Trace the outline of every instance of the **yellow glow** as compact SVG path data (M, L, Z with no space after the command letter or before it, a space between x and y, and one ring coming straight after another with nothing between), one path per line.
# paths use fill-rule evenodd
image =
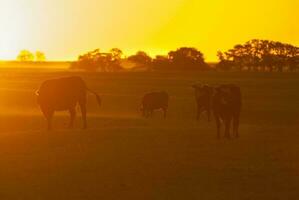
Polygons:
M14 59L20 49L39 50L46 52L48 59L57 60L66 60L75 59L78 54L96 48L100 48L104 51L116 46L122 49L128 54L141 50L145 50L152 55L161 54L181 46L195 46L203 52L208 61L216 60L216 50L225 50L237 43L241 43L254 38L276 40L299 45L299 28L298 24L299 14L297 10L299 6L299 0L254 0L248 1L230 0L132 0L21 0L0 0L0 59Z

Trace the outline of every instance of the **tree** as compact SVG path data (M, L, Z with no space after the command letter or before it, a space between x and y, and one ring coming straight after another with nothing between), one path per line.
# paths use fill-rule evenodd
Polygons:
M169 59L168 56L159 55L158 54L154 60L153 59L152 65L152 69L155 70L170 70L171 68L171 64Z
M37 62L44 62L46 59L46 57L44 53L40 51L36 51L35 56Z
M232 61L228 59L226 54L221 52L222 51L218 51L217 54L218 57L220 61L219 62L216 66L216 69L224 70L227 71L232 69L233 65Z
M209 66L205 63L203 54L195 48L183 47L181 48L180 48L175 51L171 51L168 53L168 57L170 61L172 64L173 68L183 70L205 70L209 69Z
M135 55L132 55L128 57L128 60L134 63L139 67L143 67L148 66L151 64L152 60L152 59L146 52L142 51L138 51Z
M107 61L108 63L107 67L109 68L108 71L113 71L113 72L117 71L121 71L122 69L121 62L123 55L123 54L122 50L121 50L117 48L112 48L110 51L110 53Z
M122 70L121 62L122 56L123 55L121 50L119 49L113 48L115 49L111 49L109 53L103 53L98 49L88 52L85 54L79 56L77 61L72 64L70 68L77 69L82 69L88 71L98 71L107 72L118 71Z
M217 66L220 68L227 64L231 65L231 67L238 66L241 71L245 69L249 71L255 70L256 71L266 71L266 70L271 72L275 70L281 72L285 69L292 71L298 68L297 59L298 61L299 52L298 47L283 43L279 42L264 40L259 40L255 39L247 42L243 45L235 45L233 49L231 49L224 53L218 55L220 61Z
M32 53L28 50L21 50L18 55L17 58L18 61L23 62L32 62L34 59L34 54Z
M299 69L299 47L288 46L289 53L288 56L287 61L289 68L290 71L294 71Z
M195 48L189 47L183 47L174 51L170 51L167 56L156 56L156 57L152 62L152 68L156 70L180 70L184 71L184 70L188 71L199 70L208 70L212 68L204 61L204 57L202 53Z
M121 50L117 48L112 48L110 51L111 57L112 55L112 60L121 60L123 56L123 54L122 50Z

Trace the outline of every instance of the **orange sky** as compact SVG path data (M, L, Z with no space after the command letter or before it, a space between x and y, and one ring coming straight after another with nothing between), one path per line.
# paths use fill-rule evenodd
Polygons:
M71 60L76 59L78 54L97 48L105 51L113 47L120 47L127 55L143 49L152 55L159 54L164 54L171 50L181 46L194 46L203 52L208 61L217 61L216 54L217 50L225 50L237 43L242 43L254 38L277 40L299 46L299 10L299 0L253 0L249 1L231 0L150 0L38 0L0 0L0 59L14 59L20 49L28 49L32 51L41 50L45 52L49 60Z

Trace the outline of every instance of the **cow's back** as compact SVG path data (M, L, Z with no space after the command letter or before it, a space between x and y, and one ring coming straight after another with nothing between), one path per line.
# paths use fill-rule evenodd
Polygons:
M195 90L195 98L198 105L201 106L208 108L212 107L211 106L212 99L213 93L213 88L207 85L204 86L196 89Z
M39 103L50 107L56 110L62 110L67 109L73 106L75 106L78 101L86 96L86 88L85 83L80 77L72 76L73 77L69 77L54 79L47 80L42 83L38 92L39 98Z
M165 92L154 92L146 94L143 98L142 105L143 103L143 108L146 109L150 110L154 109L167 108L168 106L169 97L167 93Z
M241 108L242 104L242 97L240 87L237 86L232 84L227 84L229 85L222 85L218 87L212 99L213 108L214 112L218 112L227 115L240 113ZM226 95L226 102L223 102L224 96L222 95Z

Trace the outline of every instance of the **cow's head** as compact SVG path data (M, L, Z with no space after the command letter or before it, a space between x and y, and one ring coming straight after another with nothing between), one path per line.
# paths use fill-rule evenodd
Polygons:
M35 92L37 103L40 104L40 97L41 99L40 95L40 91L38 90Z
M222 85L216 88L215 89L215 90L217 94L217 98L219 98L220 103L224 105L229 104L232 100L232 93L231 88L225 85Z
M207 97L211 95L212 95L213 89L213 88L208 85L207 85L195 84L197 85L192 85L193 89L194 87L195 93L196 98Z

